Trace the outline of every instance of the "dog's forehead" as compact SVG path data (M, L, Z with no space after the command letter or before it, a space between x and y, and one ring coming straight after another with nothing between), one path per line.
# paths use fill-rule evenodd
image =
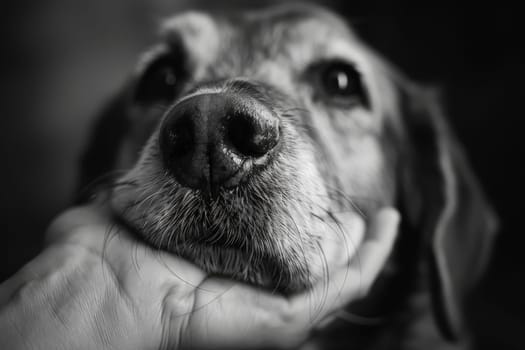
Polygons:
M234 62L242 66L248 62L257 63L265 59L273 59L279 56L284 56L289 58L297 64L311 60L315 56L331 55L344 56L345 45L358 44L358 40L343 20L334 14L323 9L301 6L292 7L288 6L265 10L261 10L223 15L217 15L200 12L188 12L176 15L165 21L162 28L163 38L168 44L180 46L188 53L192 61L204 64L210 64L218 60L225 61L225 57L229 56L231 60L242 60L246 62Z

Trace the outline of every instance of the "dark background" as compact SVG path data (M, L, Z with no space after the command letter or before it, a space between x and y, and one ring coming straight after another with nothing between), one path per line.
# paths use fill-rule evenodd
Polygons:
M270 1L246 1L90 0L52 0L48 1L0 1L0 81L0 223L0 281L5 280L40 250L45 227L54 216L70 204L76 176L77 160L87 136L87 131L95 113L105 98L120 85L133 65L138 54L153 41L158 20L179 9L191 7L205 7L209 1L216 8L259 5ZM525 107L525 82L524 25L517 8L500 5L450 6L442 2L439 6L417 5L404 1L346 1L327 2L352 20L357 30L373 46L415 80L441 86L451 123L468 151L474 168L501 218L502 226L489 272L470 301L478 348L521 349L525 332L524 232L521 225L524 175L520 164L523 159L522 121Z

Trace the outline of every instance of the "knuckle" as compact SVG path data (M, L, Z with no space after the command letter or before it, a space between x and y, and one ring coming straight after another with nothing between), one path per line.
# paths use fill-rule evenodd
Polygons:
M181 288L178 286L174 286L169 289L164 298L163 303L163 310L167 311L168 315L173 316L180 316L191 313L195 303L195 294L186 290L185 288Z

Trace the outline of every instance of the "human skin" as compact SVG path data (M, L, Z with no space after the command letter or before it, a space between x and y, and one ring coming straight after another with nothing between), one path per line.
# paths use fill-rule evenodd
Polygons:
M0 348L11 349L116 349L243 348L292 348L304 343L311 331L327 323L342 306L365 295L391 252L400 219L396 210L389 208L380 209L365 225L363 219L356 229L363 231L357 247L339 246L339 263L327 272L329 277L308 291L292 296L284 296L225 278L210 276L189 262L168 253L156 250L136 239L123 228L113 222L108 209L98 204L70 209L55 220L47 232L47 246L40 254L9 279L0 285ZM339 219L343 225L349 221L349 213L340 215Z

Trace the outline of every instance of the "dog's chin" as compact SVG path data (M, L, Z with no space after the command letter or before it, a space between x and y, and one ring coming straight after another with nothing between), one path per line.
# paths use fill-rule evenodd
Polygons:
M135 225L125 218L121 218L124 222L146 241L150 246L166 251L190 261L202 269L208 274L222 277L253 285L274 292L285 294L293 294L310 288L312 284L311 276L304 272L307 268L298 265L291 255L287 258L275 252L266 251L255 242L239 245L222 240L199 241L195 240L160 242L151 238L155 236L145 232L140 232L138 228L141 225Z
M231 198L211 209L202 205L202 197L194 198L195 205L199 210L190 214L180 214L184 210L175 206L167 208L163 207L154 208L150 207L144 212L139 209L129 209L129 194L121 197L115 196L111 201L114 213L127 227L131 229L152 247L166 251L192 262L210 275L220 276L264 288L270 291L285 294L292 294L311 288L315 278L309 271L308 260L302 247L298 247L297 243L285 229L286 225L261 214L261 202L258 208L241 212L238 208L232 209ZM167 210L172 217L178 217L182 220L169 220L169 225L159 225L155 220L155 212L159 210ZM283 242L288 240L296 245L287 247ZM273 206L269 203L265 206L271 211ZM226 223L225 219L233 222Z
M285 293L293 293L300 289L306 288L306 284L299 281L292 282L290 278L283 275L279 276L281 271L285 271L286 267L280 265L280 262L270 256L248 252L240 247L226 246L218 244L194 243L186 243L178 245L175 244L168 248L167 250L192 262L204 270L211 275L215 275L243 282L274 291Z

